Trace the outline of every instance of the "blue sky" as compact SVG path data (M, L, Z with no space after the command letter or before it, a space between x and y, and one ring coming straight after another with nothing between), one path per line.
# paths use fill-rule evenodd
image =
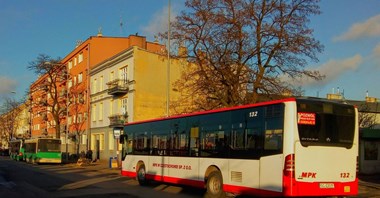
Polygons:
M0 98L5 96L19 98L23 96L31 83L37 78L32 71L26 69L29 62L34 60L41 53L48 54L54 58L59 57L63 58L74 49L76 42L96 35L100 26L104 36L126 36L137 33L147 37L151 42L155 33L166 29L168 0L41 0L37 1L23 0L1 0L0 17ZM319 82L302 79L300 83L306 91L306 95L325 97L327 93L338 90L343 91L347 99L363 100L367 91L371 97L380 98L379 78L380 70L380 0L322 0L320 3L322 14L312 17L310 25L314 30L314 35L325 47L324 52L318 55L320 62L310 64L308 68L317 69L326 75L326 79ZM183 0L171 0L172 16L184 8ZM11 94L13 90L17 94ZM121 20L123 25L119 26Z

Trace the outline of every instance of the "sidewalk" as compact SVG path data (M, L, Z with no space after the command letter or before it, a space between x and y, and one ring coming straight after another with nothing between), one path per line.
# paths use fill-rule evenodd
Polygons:
M89 164L83 164L71 163L67 164L68 166L77 167L81 167L83 168L92 170L97 171L105 172L111 174L115 174L120 175L121 173L121 167L110 167L110 162L107 160L97 160L96 162L92 162Z
M367 186L373 188L379 189L380 191L380 174L359 174L359 185L362 185Z

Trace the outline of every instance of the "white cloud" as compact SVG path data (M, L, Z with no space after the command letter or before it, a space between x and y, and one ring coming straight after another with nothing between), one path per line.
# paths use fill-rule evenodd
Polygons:
M370 56L370 60L373 61L373 65L374 67L378 67L379 69L380 61L380 43L378 43L374 48L372 51L371 55Z
M147 36L148 37L152 38L160 32L166 32L168 29L168 6L166 6L154 14L153 15L147 26L142 27L143 34ZM171 4L171 8L170 17L171 21L174 21L175 17L177 16L178 12L180 6L176 4L172 5Z
M16 87L18 83L14 80L7 77L1 76L0 77L0 94L2 95L6 95L10 93L15 90Z
M376 16L370 18L366 21L360 23L356 23L352 25L348 31L334 38L333 37L333 41L339 41L354 40L366 37L373 37L380 36L380 15L376 15Z
M375 57L379 58L380 56L380 43L378 44L377 44L373 50L372 55Z
M294 80L294 84L298 86L307 87L323 86L329 83L338 78L345 73L356 70L363 61L363 57L361 55L357 54L355 56L341 60L331 60L321 65L317 68L312 69L318 71L319 71L321 75L325 75L325 78L323 80L319 81L306 77L304 78Z

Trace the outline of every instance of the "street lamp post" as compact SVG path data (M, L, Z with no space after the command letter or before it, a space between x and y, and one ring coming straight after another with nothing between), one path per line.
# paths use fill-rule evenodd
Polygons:
M67 127L66 125L65 141L66 145L65 144L66 150L66 164L68 161L68 141L69 125L69 118L68 120L69 116L69 82L68 84L69 74L67 73L65 74L66 80L66 90L67 88L66 93L66 123Z
M171 9L170 7L171 1L169 0L168 3L168 37L167 56L168 60L167 67L167 93L166 100L167 98L166 105L166 112L168 118L170 115L169 106L170 106L169 102L170 104L170 30L171 26L170 25L170 13Z

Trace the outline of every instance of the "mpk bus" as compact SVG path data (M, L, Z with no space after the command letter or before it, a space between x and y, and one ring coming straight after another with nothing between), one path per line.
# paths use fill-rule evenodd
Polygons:
M125 124L121 138L122 148L122 175L136 178L141 185L150 180L207 188L208 197L221 197L227 192L235 194L241 194L267 196L343 196L356 195L358 191L357 167L358 163L358 121L357 110L354 106L342 103L320 99L306 98L291 98L280 100L190 114L159 119Z
M23 161L24 149L23 140L21 139L14 139L16 140L11 140L9 143L9 155L11 159L19 161Z
M61 140L59 139L45 138L38 138L34 139L31 139L25 140L24 145L25 143L25 154L24 152L26 162L31 163L39 163L37 164L44 163L60 163L62 162L61 155Z

